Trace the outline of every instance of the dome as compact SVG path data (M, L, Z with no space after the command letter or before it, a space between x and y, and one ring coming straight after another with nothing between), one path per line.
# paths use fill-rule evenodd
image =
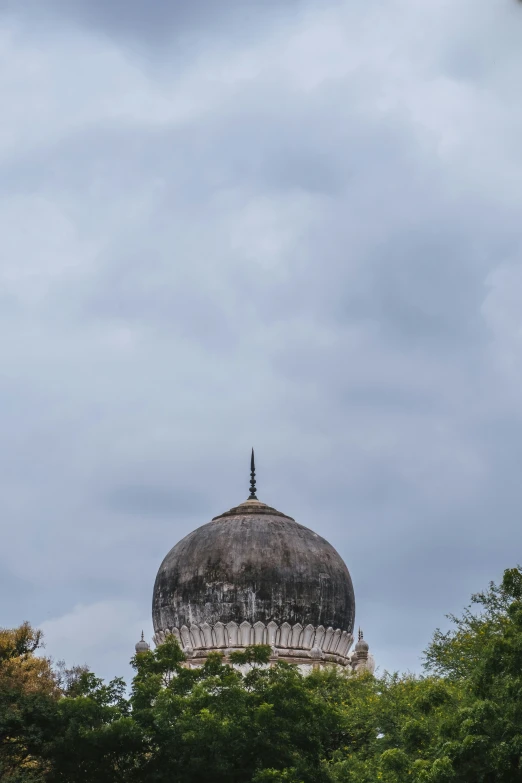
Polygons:
M352 632L355 607L354 591L348 569L335 549L322 537L278 511L256 500L249 500L190 533L168 553L159 569L154 587L153 606L153 620L155 631L201 623L256 622L296 623L329 626Z
M208 649L263 642L293 650L321 648L322 652L348 651L351 646L355 612L354 590L348 569L337 551L321 536L284 514L254 498L246 501L189 534L171 549L159 568L153 592L153 622L157 640L161 640L165 634L174 633L186 650Z

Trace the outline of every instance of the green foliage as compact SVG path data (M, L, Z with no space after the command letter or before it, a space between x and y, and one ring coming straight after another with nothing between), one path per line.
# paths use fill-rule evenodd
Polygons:
M472 606L467 608L461 618L453 617L454 629L445 635L437 631L426 655L426 665L460 688L462 695L460 706L455 712L449 711L441 731L440 743L440 756L433 768L434 780L449 780L452 773L456 780L477 783L522 783L522 569L518 567L505 571L501 585L491 583L487 591L473 596Z
M474 671L483 657L483 649L493 640L503 635L508 622L508 610L515 596L513 592L520 589L520 567L505 572L503 582L498 586L491 582L488 591L472 595L472 603L464 611L461 617L448 615L454 626L453 630L444 633L437 629L430 645L425 654L425 669L444 677L459 680L466 678Z
M268 645L252 645L246 647L244 651L236 651L231 653L230 658L231 663L242 665L249 664L253 666L259 665L268 664L271 654L271 647Z
M272 668L264 668L271 651L265 646L251 647L234 657L236 663L252 665L246 675L224 663L220 654L210 655L202 667L194 669L183 668L181 659L165 655L161 645L153 652L138 655L134 660L137 671L131 698L133 720L141 727L147 748L141 772L144 780L191 782L212 779L214 783L282 780L312 783L330 779L322 767L322 760L339 722L336 711L322 699L294 667L281 664Z
M58 685L49 660L34 654L41 647L42 635L26 623L16 629L0 629L0 780L11 783L38 783L45 780L48 769L40 751L53 720L59 693Z
M32 656L37 649L41 646L42 638L42 632L34 629L27 622L14 629L0 629L0 664L4 664L7 661L17 659L26 660Z
M106 685L90 672L82 672L71 694L59 700L54 723L55 735L52 742L42 750L50 766L49 783L69 783L74 780L80 783L115 783L121 781L131 781L140 766L140 758L145 749L142 733L131 716L130 704L125 694L125 683L118 678Z
M0 633L0 782L7 783L187 783L352 783L522 783L522 568L507 570L501 584L475 596L461 617L453 617L453 628L449 633L436 632L426 654L426 676L359 676L330 669L302 676L296 667L282 663L269 667L270 647L254 645L232 655L230 666L220 653L212 653L200 668L189 668L175 638L132 659L135 675L129 695L121 679L105 684L82 666L68 670L38 656L40 635L28 626Z

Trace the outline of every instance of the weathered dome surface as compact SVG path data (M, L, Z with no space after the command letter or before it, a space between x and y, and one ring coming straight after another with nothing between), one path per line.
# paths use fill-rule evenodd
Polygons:
M249 500L192 532L172 548L160 566L156 579L153 596L153 625L156 633L186 626L222 623L283 623L330 627L352 633L355 613L355 599L351 578L343 559L326 540L282 513L256 500Z

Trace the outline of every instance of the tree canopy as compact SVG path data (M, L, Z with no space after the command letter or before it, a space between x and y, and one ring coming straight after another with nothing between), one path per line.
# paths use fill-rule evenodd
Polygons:
M8 783L201 783L211 780L215 783L402 783L407 780L416 783L522 783L522 568L507 569L500 585L491 584L486 591L475 596L460 617L453 617L450 632L436 631L425 655L425 675L356 675L329 669L303 676L295 666L282 663L266 666L271 649L260 644L234 654L230 665L216 652L198 669L185 668L183 653L174 638L131 659L136 673L129 691L121 678L105 683L84 667L69 670L40 655L41 635L27 624L0 632L0 781Z

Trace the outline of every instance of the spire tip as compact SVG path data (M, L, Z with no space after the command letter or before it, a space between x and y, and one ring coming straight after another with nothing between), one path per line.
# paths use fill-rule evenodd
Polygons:
M252 447L251 458L251 468L250 491L249 500L257 500L256 489L255 466L254 450Z

